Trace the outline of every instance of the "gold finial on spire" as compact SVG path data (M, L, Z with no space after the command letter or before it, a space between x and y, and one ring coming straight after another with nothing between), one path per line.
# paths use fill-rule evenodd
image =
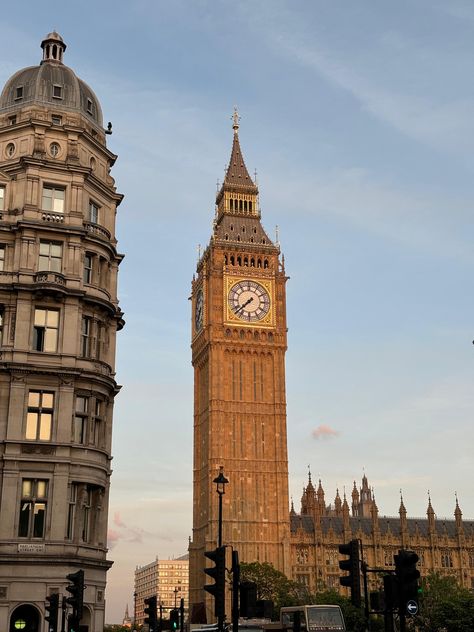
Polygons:
M237 106L234 106L234 111L232 117L234 134L236 134L237 135L239 127L239 125L240 117L238 113Z

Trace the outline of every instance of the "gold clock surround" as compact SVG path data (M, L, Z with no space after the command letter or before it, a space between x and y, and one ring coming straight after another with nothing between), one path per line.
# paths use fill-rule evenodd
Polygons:
M259 277L252 275L240 276L226 275L224 285L224 318L225 324L239 325L239 326L263 328L275 328L275 310L274 283L273 279ZM232 310L229 304L229 297L234 286L240 283L248 281L254 282L263 288L267 294L270 300L270 306L268 311L261 319L253 321L249 321L241 318Z

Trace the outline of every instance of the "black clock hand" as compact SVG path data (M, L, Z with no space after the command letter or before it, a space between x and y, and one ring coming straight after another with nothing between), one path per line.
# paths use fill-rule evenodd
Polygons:
M247 301L236 310L235 309L235 314L236 314L240 311L250 303L254 300L254 297L250 297Z

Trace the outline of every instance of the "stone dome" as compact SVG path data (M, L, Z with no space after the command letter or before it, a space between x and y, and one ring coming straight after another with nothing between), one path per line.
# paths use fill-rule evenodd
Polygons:
M83 81L77 77L73 70L63 64L63 56L66 46L61 36L54 31L47 35L41 44L43 51L43 58L40 65L28 67L18 71L7 81L0 96L0 111L18 109L35 103L59 110L71 110L81 113L103 128L103 121L100 103L91 88Z

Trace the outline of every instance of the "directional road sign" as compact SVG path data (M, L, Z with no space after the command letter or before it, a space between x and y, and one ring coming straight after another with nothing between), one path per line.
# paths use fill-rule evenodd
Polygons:
M416 615L418 611L418 603L414 600L409 600L406 605L406 609L408 614L411 615Z

